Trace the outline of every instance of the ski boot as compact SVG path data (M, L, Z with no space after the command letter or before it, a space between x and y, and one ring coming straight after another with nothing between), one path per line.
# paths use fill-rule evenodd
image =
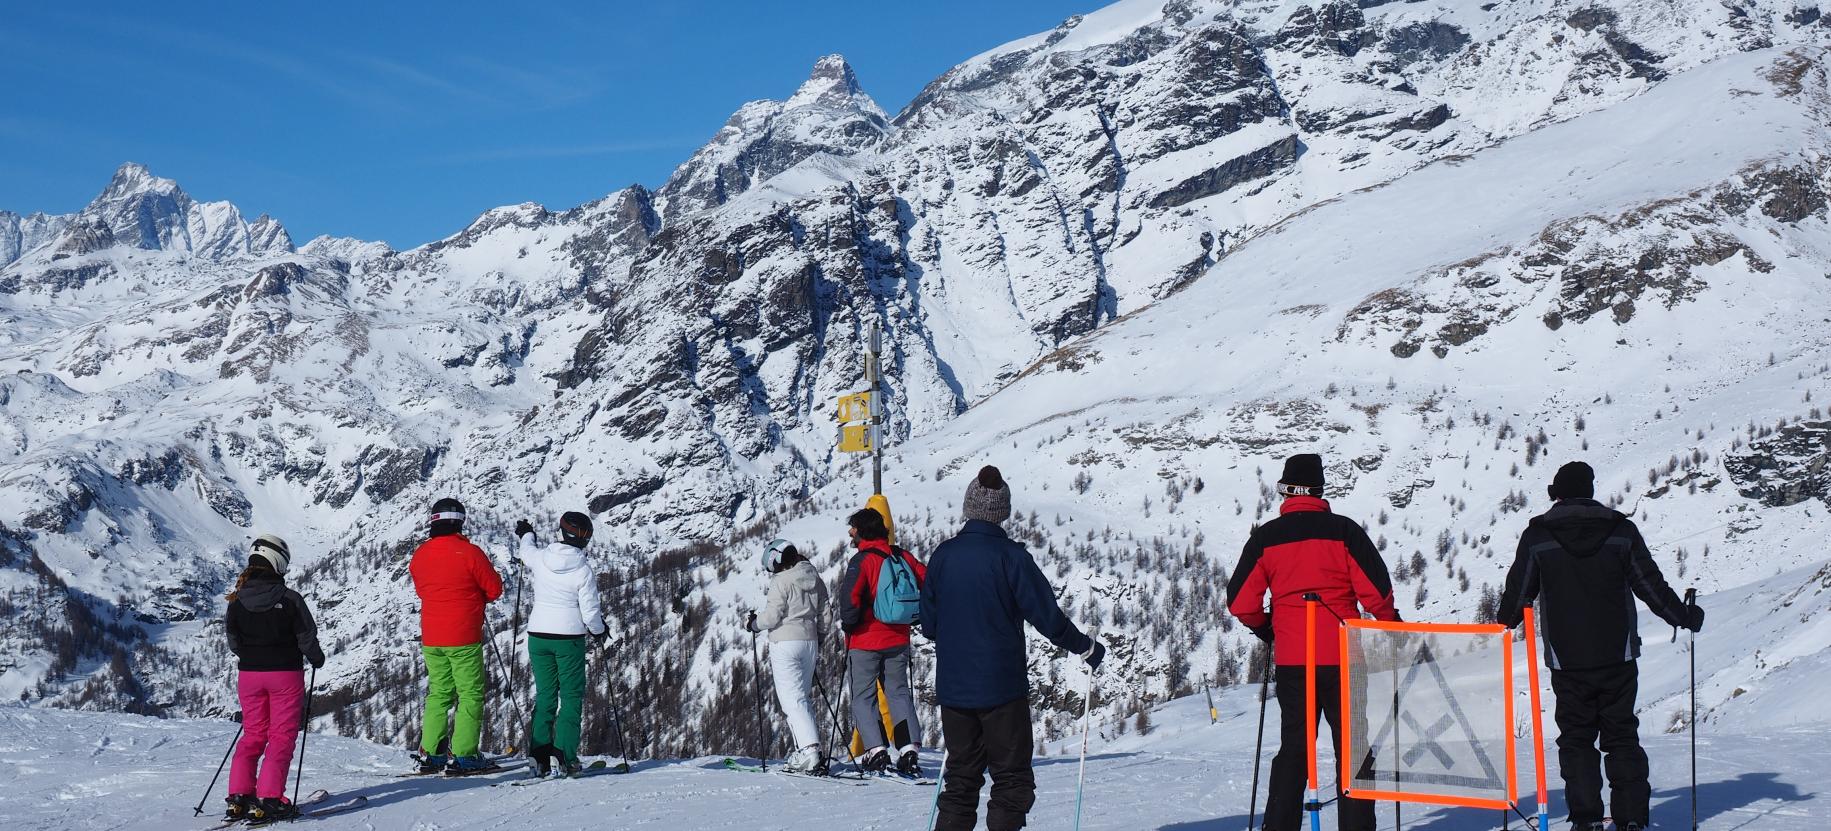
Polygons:
M247 819L256 802L255 796L248 794L229 794L225 800L227 806L223 818L225 822L235 822Z
M247 818L248 823L261 825L294 819L300 816L300 810L283 796L260 799L253 805Z
M584 770L583 765L577 758L562 760L560 767L561 775L568 778L574 777Z
M911 746L903 751L896 762L896 772L902 776L912 778L919 778L922 774L919 755L918 751Z
M558 755L555 748L549 745L541 745L530 748L529 754L537 769L537 777L542 778L548 777L552 772L554 757Z
M857 762L859 768L863 771L870 774L879 774L888 770L892 764L891 760L885 748L880 747L868 753Z
M419 758L418 773L426 775L442 773L447 769L450 759L442 754L428 754Z
M445 769L445 775L450 776L460 776L487 773L495 770L501 767L497 763L479 756L454 757Z
M800 748L790 755L785 761L784 767L787 772L817 775L824 775L826 767L826 761L817 747L810 746Z

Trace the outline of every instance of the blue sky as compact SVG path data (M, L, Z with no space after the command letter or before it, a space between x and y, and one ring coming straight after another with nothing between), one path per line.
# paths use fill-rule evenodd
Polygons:
M490 206L530 201L565 209L633 183L658 185L744 101L789 96L823 53L845 53L869 93L894 114L931 79L967 57L1105 4L1100 0L925 0L921 2L549 2L526 4L319 2L281 10L273 3L40 3L15 5L0 22L0 53L8 56L7 92L0 105L0 210L70 212L88 203L123 161L142 162L199 198L233 200L250 218L265 211L282 220L299 243L325 233L412 246L454 233Z

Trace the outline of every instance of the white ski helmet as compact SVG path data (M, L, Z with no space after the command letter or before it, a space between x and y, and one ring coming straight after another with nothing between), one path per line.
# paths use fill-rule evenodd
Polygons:
M780 569L781 565L787 554L796 551L795 546L786 540L782 539L775 539L768 544L765 551L763 561L766 570L772 573Z
M287 572L290 561L290 553L288 545L282 538L272 534L261 534L253 541L252 554L260 556L266 560L273 568L276 573L283 576Z

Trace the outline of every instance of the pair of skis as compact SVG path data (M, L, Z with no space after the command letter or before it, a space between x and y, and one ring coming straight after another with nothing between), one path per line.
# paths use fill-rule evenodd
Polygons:
M725 768L736 771L775 774L786 777L801 779L809 779L840 784L864 784L872 782L882 782L915 786L931 786L935 784L934 780L923 777L907 777L891 772L873 774L861 772L855 775L829 773L825 775L792 771L781 768L766 769L759 765L743 763L731 758L727 758L722 761Z
M291 818L262 820L240 819L226 820L207 830L214 831L239 827L244 828L260 828L287 821L322 817L357 810L366 806L368 797L361 795L340 798L321 788L294 804L300 814Z
M592 763L576 773L569 775L557 773L546 776L533 776L520 780L501 783L494 783L492 787L500 785L521 786L537 785L545 782L574 780L603 775L619 775L631 772L631 768L626 761L613 766L601 759Z
M426 776L437 776L460 777L491 774L520 769L531 765L531 760L516 758L507 753L483 757L491 766L462 772L455 772L448 768L427 772L416 770L405 773L395 774L396 778L406 778ZM413 759L418 764L422 758L414 754Z

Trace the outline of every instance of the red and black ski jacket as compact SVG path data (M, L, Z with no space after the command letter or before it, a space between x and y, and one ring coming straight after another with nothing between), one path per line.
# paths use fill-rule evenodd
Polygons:
M1354 619L1364 610L1379 620L1398 621L1389 573L1374 544L1355 521L1332 513L1327 502L1319 497L1288 497L1281 506L1280 516L1257 528L1250 537L1228 587L1228 610L1255 632L1270 625L1275 641L1275 664L1282 666L1302 666L1305 662L1305 593L1317 593L1326 609L1318 609L1315 640L1317 665L1339 665L1339 618ZM1266 612L1266 594L1270 595L1270 612Z

